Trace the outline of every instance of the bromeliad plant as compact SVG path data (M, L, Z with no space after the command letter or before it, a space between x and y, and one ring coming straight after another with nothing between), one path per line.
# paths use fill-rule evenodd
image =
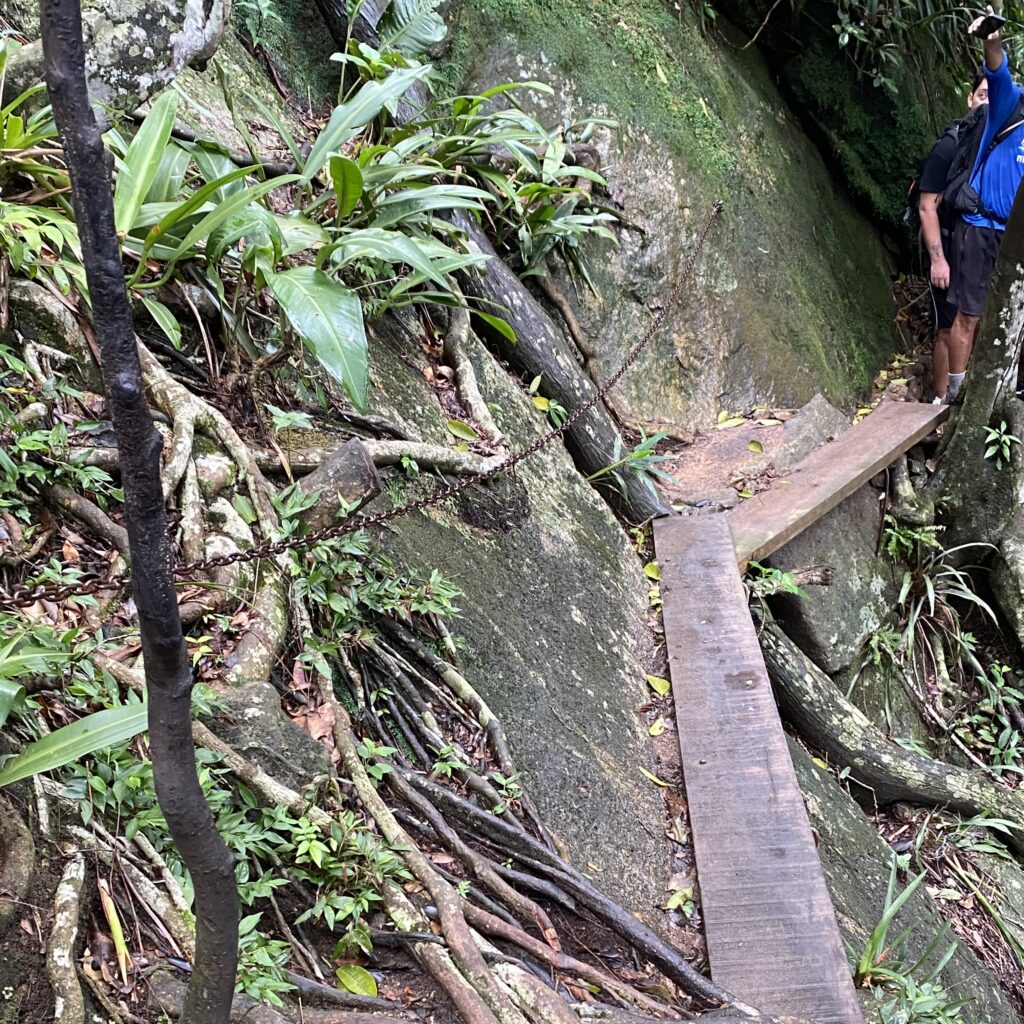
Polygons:
M467 251L443 215L459 209L493 220L502 252L515 254L522 274L539 273L548 254L559 253L588 281L579 243L589 235L611 238L612 214L594 208L589 191L603 180L594 170L573 164L571 140L584 140L598 122L588 122L554 134L514 107L495 108L497 99L520 87L548 89L538 83L500 87L477 96L456 97L441 117L425 116L398 126L383 123L399 101L426 85L432 69L409 56L438 30L430 4L394 5L380 52L354 41L341 59L357 74L305 158L281 119L265 109L294 157L294 172L270 177L260 162L238 168L223 148L210 142L184 142L172 137L180 96L172 89L158 96L130 143L115 127L104 138L116 161L115 222L130 269L129 291L176 347L182 346L182 327L164 294L180 280L198 284L218 303L224 344L235 362L287 352L296 338L357 407L365 410L368 397L366 318L414 303L462 304L450 276L485 259ZM14 270L49 277L65 294L74 289L88 301L77 236L64 191L67 183L48 107L30 115L18 114L41 87L32 87L0 111L0 135L5 161L0 177L0 240ZM0 75L14 43L8 40L0 52Z
M878 1006L880 1021L891 1024L960 1024L960 1011L967 1001L954 999L938 981L939 976L957 950L954 941L942 952L942 947L952 928L948 922L940 928L921 955L912 961L908 954L908 942L912 933L912 925L892 938L890 932L897 914L925 880L926 873L918 874L897 896L896 891L898 865L893 857L882 915L854 964L854 981L857 986L871 989Z
M671 483L675 481L671 475L659 468L659 464L670 460L671 456L656 452L657 445L669 436L662 431L648 436L641 431L641 440L629 451L622 451L620 439L616 438L613 462L587 477L588 481L608 484L625 494L624 474L629 473L637 474L651 491L655 493L655 479L661 479Z

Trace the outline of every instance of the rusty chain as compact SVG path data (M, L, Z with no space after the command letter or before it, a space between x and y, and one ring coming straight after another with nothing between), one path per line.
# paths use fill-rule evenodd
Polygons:
M418 500L367 516L358 513L341 522L297 538L288 538L219 556L212 556L176 566L173 571L175 578L187 581L202 571L279 555L292 550L311 547L319 543L382 524L440 503L501 474L506 473L559 438L606 397L633 365L652 340L677 302L685 285L691 276L709 233L724 205L720 199L714 206L682 274L665 304L639 341L627 355L620 367L593 395L563 422L525 448L513 453L493 467L435 491ZM42 599L58 603L75 596L92 595L99 591L123 586L131 580L131 572L124 572L105 576L85 576L74 582L64 584L44 583L31 587L19 583L0 597L0 607L25 608Z

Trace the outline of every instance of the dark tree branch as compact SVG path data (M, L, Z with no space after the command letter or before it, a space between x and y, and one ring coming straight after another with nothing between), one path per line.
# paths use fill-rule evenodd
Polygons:
M197 956L181 1018L186 1024L219 1024L229 1019L237 961L238 907L232 856L218 834L197 777L191 727L192 673L183 637L172 576L172 561L160 475L161 438L154 426L146 399L114 221L110 156L104 148L87 92L80 0L42 0L41 29L47 87L64 146L96 331L101 345L104 385L121 456L134 594L139 616L147 688L149 733L157 797L175 843L192 876L195 894Z
M542 393L572 412L591 398L596 390L592 381L581 369L563 334L520 280L496 254L483 232L471 217L458 212L451 215L452 222L468 236L473 248L491 257L483 268L458 274L464 294L494 305L517 333L515 345L486 325L479 325L478 335L516 371L529 378L542 374ZM607 410L600 403L565 433L565 445L579 470L588 477L616 461L616 440L620 442L622 453L629 450ZM668 513L667 507L635 472L624 469L622 476L624 494L610 487L601 487L601 492L618 511L632 522L637 523Z

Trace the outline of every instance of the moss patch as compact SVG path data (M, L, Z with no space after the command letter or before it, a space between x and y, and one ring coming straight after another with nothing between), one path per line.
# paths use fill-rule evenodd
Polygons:
M724 199L727 208L659 341L623 384L626 403L637 420L667 419L699 427L723 405L737 407L760 401L803 403L820 390L837 402L851 404L864 389L894 344L888 258L874 231L831 177L815 147L785 103L760 55L702 37L687 10L678 15L658 0L592 0L466 0L457 8L449 54L441 69L445 89L482 89L501 80L538 78L554 87L553 97L519 94L524 105L549 124L596 115L613 119L619 126L600 140L610 195L646 233L623 232L618 252L594 251L591 264L600 297L579 296L581 317L606 374L618 365L624 346L642 333L683 272L704 219L716 199Z

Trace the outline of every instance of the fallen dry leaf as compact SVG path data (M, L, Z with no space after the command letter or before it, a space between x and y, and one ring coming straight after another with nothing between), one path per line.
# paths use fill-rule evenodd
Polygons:
M340 755L335 746L333 732L336 720L335 712L332 705L323 704L318 707L304 707L299 710L293 720L314 739L318 741L328 752L333 764L338 764L340 760Z

